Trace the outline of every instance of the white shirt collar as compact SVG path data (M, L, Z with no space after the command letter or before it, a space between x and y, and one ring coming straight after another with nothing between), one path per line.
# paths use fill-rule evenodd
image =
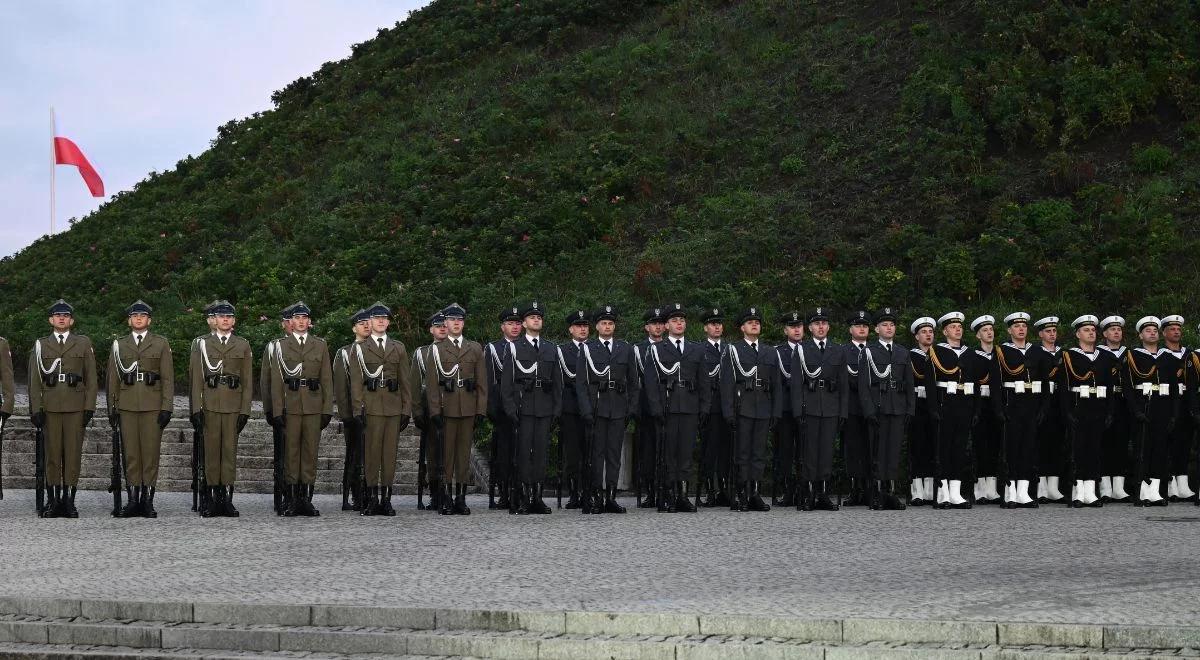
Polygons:
M215 335L220 339L227 338L231 336L233 332L229 332L223 333L219 331L214 331L214 335Z
M63 343L69 338L70 334L70 330L60 332L55 330L54 333L56 340L61 336Z
M148 333L148 329L140 332L131 332L131 336L135 338L135 342L143 341Z
M306 339L307 335L307 331L306 333L297 333L293 332L292 334L294 338L298 341L303 340L301 339Z
M540 342L540 335L539 337L535 337L526 333L524 336L527 342L528 342L532 344L535 339L539 340Z

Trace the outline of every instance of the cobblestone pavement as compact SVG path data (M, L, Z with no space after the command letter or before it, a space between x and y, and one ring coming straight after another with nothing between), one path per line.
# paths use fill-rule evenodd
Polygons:
M1026 511L979 508L969 511L872 512L860 509L818 514L779 509L763 514L708 510L692 515L635 511L625 515L584 516L575 511L524 517L486 510L485 498L472 497L473 516L445 517L413 509L414 498L398 498L396 518L365 518L336 510L340 499L318 496L319 519L282 519L271 514L269 496L238 495L242 518L202 520L190 512L190 495L169 493L158 497L159 520L109 518L110 496L92 491L79 495L80 520L34 518L31 491L9 491L0 506L0 596L20 596L221 602L312 603L426 607L714 612L803 616L1195 625L1200 619L1200 509L1188 504L1148 510L1114 505L1094 510L1068 510L1058 506Z

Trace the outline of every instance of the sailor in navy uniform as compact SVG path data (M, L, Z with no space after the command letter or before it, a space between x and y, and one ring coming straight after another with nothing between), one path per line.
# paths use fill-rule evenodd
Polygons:
M829 309L818 306L808 317L809 337L803 341L794 359L790 387L793 415L801 415L797 422L803 430L802 484L800 501L797 505L798 510L838 510L839 506L829 498L832 478L834 441L848 414L849 387L844 348L829 339Z
M585 428L575 384L577 375L576 368L582 352L581 347L589 339L591 318L587 311L577 309L569 313L565 319L571 339L558 345L560 367L564 380L563 404L558 433L562 462L559 479L567 482L569 497L565 509L580 509L580 492Z
M597 336L583 346L575 369L576 377L575 386L583 419L591 431L590 454L586 463L592 472L583 476L590 493L584 493L583 513L625 513L626 509L615 501L621 465L621 456L627 422L635 413L640 396L640 376L631 345L614 337L618 317L616 309L612 304L599 308L593 315Z
M656 463L655 446L657 426L650 409L644 377L651 345L661 341L665 332L665 311L660 307L653 307L643 315L646 338L634 344L634 356L643 385L640 389L635 438L633 445L634 458L633 469L633 476L637 483L636 491L646 495L636 504L640 508L655 508L659 505L654 490Z
M843 504L847 506L862 506L868 504L864 489L870 470L869 463L870 459L867 424L860 401L859 384L859 366L863 359L871 327L869 314L864 310L858 310L848 320L848 330L851 341L843 346L849 383L848 416L842 430L842 445L844 466L849 482L849 493Z
M493 425L492 438L492 482L488 491L498 491L498 496L489 503L489 509L510 509L509 494L515 456L515 430L504 410L501 392L501 384L504 366L511 356L513 344L523 332L521 310L516 305L503 309L499 316L501 338L488 344L485 349L488 380L488 391L487 415Z
M1102 448L1102 476L1099 482L1099 495L1103 501L1126 501L1129 497L1125 484L1130 464L1129 444L1131 435L1130 411L1120 376L1123 371L1127 349L1123 342L1124 318L1118 315L1111 315L1101 319L1100 328L1104 338L1100 348L1110 354L1112 392L1109 397L1113 400L1113 421L1105 430Z
M1175 375L1181 407L1170 436L1170 476L1166 483L1167 497L1172 501L1191 501L1197 494L1189 487L1188 470L1191 454L1194 426L1190 412L1194 409L1195 381L1189 378L1190 373L1187 367L1190 360L1191 350L1181 343L1184 318L1176 314L1162 317L1161 335L1163 342L1163 358Z
M773 504L786 507L795 506L798 474L795 470L800 431L796 419L802 415L792 410L791 379L793 360L803 340L805 318L799 311L789 311L780 317L786 340L776 346L779 358L783 390L781 394L783 405L782 415L774 429L772 472Z
M509 511L518 514L549 514L552 510L542 501L542 490L547 468L547 456L552 428L562 412L563 376L555 343L540 337L545 308L535 300L522 310L524 334L513 342L512 352L505 363L501 383L503 407L516 432L516 477L520 486L518 499Z
M983 314L972 321L971 328L979 342L979 347L974 349L976 359L971 362L974 366L970 377L976 384L976 391L980 398L978 420L973 430L976 480L974 486L973 499L976 504L998 504L1001 498L997 488L997 462L999 447L1001 441L1000 426L997 422L991 400L993 393L990 381L991 375L991 363L994 357L995 317Z
M1037 491L1039 503L1058 502L1065 499L1060 487L1060 476L1066 472L1066 453L1065 430L1062 418L1062 394L1057 388L1061 366L1060 349L1057 345L1057 327L1060 320L1055 316L1048 316L1035 321L1034 326L1040 340L1034 352L1043 363L1048 389L1040 395L1048 400L1038 424L1038 460L1039 478Z
M1045 387L1046 374L1043 370L1044 363L1034 351L1033 345L1027 342L1030 315L1021 311L1008 314L1004 319L1010 339L997 347L991 364L992 404L995 417L1001 428L1004 459L1000 477L1004 480L1003 503L1004 508L1037 508L1038 504L1029 491L1031 481L1037 477L1038 446L1037 441L1037 421L1042 415L1046 400L1041 396Z
M1096 347L1096 328L1099 322L1094 315L1082 315L1072 322L1078 345L1062 352L1062 367L1059 373L1062 415L1068 434L1072 483L1070 507L1100 507L1103 503L1095 489L1101 470L1100 456L1103 432L1112 419L1113 400L1110 396L1113 355Z
M1135 326L1142 344L1127 351L1122 376L1122 385L1131 416L1134 435L1133 459L1135 478L1138 482L1138 496L1135 503L1140 506L1166 506L1168 501L1161 493L1162 480L1169 478L1169 438L1180 407L1175 374L1162 368L1166 361L1159 346L1160 318L1148 315L1138 320Z
M916 318L910 326L910 332L913 336L915 346L910 349L910 368L913 378L913 389L916 400L915 413L908 430L908 445L909 473L911 481L909 506L923 506L934 502L933 474L934 470L935 432L937 427L930 415L929 405L932 399L935 380L929 354L934 342L935 319L928 316Z
M708 307L701 316L705 337L703 344L704 349L703 364L708 373L708 378L712 392L709 408L702 416L701 435L701 470L706 499L702 502L703 507L731 506L729 470L732 442L729 428L721 412L720 383L719 375L722 356L727 344L723 339L723 315L718 307Z
M974 382L971 378L974 354L962 341L964 314L956 311L945 314L938 319L945 341L937 343L930 352L936 386L931 403L931 415L937 425L938 463L935 478L939 480L935 506L939 508L971 508L972 502L962 497L961 482L969 472L970 440L978 412L978 400Z
M738 320L744 338L730 344L722 363L721 384L723 413L727 421L735 426L734 468L738 485L737 502L730 507L740 511L769 511L770 507L762 498L759 491L759 483L767 463L767 439L770 428L782 414L783 407L782 400L783 388L780 374L778 353L774 347L760 341L762 318L759 308L750 307L740 315Z
M897 494L897 485L901 447L907 422L915 415L916 401L909 351L895 342L897 316L893 308L884 307L874 317L877 338L867 344L858 368L859 380L858 391L863 412L874 438L872 479L868 486L870 492L868 503L871 509L903 510L905 506Z

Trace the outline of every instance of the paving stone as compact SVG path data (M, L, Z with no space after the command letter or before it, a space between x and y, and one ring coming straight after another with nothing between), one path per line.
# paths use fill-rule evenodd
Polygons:
M193 620L192 604L187 602L173 601L104 600L80 600L81 616L90 619L137 619L187 622Z
M319 626L377 626L395 628L431 629L436 627L434 609L313 605L312 610L312 624Z
M470 629L504 631L511 630L526 630L543 632L566 633L566 612L534 611L473 610L461 609L437 609L435 614L436 627L440 629Z
M408 637L400 634L385 634L365 632L343 632L333 633L325 631L285 630L279 632L279 649L286 650L319 651L356 654L363 653L380 653L392 655L400 655L408 653Z
M574 634L644 635L651 634L674 635L700 634L699 624L697 615L665 613L624 613L567 611L566 616L566 632Z
M757 617L716 614L704 614L699 616L700 633L708 635L742 635L766 637L785 637L791 639L829 641L842 641L842 621L826 619L793 619L777 617Z
M996 625L991 623L952 621L933 621L882 619L850 619L843 621L843 642L867 642L879 640L915 642L956 642L995 643L997 638Z
M163 648L180 647L215 649L232 649L256 651L279 651L280 633L274 630L260 630L176 627L162 629L161 642Z
M273 603L266 604L236 603L194 603L192 620L199 622L254 624L272 624L302 626L312 624L312 608L307 605L292 605Z
M999 623L998 628L998 644L1006 646L1037 644L1056 646L1102 647L1104 643L1103 627L1098 625L1041 624L1033 623Z
M1200 647L1200 627L1191 627L1175 626L1171 627L1153 626L1105 626L1104 631L1104 647L1121 647L1154 649L1167 648Z

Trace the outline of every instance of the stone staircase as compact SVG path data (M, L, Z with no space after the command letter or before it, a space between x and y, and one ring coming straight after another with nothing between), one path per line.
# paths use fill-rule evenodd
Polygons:
M252 417L239 437L236 488L238 492L273 493L273 447L272 430L260 413ZM159 491L191 491L192 428L183 411L178 411L164 431L162 443L158 487ZM35 462L35 434L28 415L14 415L7 422L3 439L3 484L6 489L34 488ZM106 490L111 482L111 427L103 416L96 416L85 433L79 488L87 490ZM335 421L323 432L318 450L316 488L319 493L341 493L345 445L340 422ZM409 495L416 493L419 440L415 426L410 426L401 436L397 454L396 493ZM486 465L476 458L472 461L476 484L487 484Z

